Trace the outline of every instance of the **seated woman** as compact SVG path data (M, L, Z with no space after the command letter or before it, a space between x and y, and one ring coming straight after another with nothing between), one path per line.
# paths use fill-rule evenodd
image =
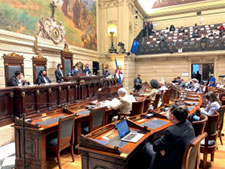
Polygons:
M160 84L159 86L159 82L157 80L153 79L150 81L151 88L151 92L150 90L149 96L153 99L151 100L155 100L156 93L157 95L159 93L159 89L158 91Z
M210 115L208 116L212 115L220 109L221 105L220 101L218 99L213 91L208 91L206 94L206 98L208 101L208 103L206 107L205 108L201 108L200 111L200 113L207 115Z

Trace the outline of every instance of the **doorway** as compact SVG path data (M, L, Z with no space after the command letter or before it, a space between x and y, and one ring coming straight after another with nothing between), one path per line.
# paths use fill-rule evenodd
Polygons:
M192 71L191 78L195 78L199 80L199 82L203 81L204 82L208 80L209 78L211 73L214 73L214 65L213 63L209 63L207 64L192 64Z

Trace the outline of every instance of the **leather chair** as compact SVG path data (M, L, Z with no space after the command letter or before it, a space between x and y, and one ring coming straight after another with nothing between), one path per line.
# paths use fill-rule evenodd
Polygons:
M201 143L200 152L203 153L203 169L206 168L207 160L207 155L210 154L211 154L211 161L214 161L214 154L217 149L217 143L216 141L218 133L217 130L218 126L219 114L217 111L214 115L208 116L208 121L206 123L205 132L209 135L205 138L204 142Z
M225 105L223 106L222 106L218 112L219 112L219 116L218 129L218 136L220 139L221 145L223 145L222 137L223 135L222 131L223 127L224 119Z
M153 107L155 110L158 106L161 94L156 94L155 99L153 103Z
M137 114L142 114L144 110L144 99L143 101L133 102L132 105L132 110L130 116L139 115Z
M206 115L202 114L200 116L200 120L198 121L192 121L192 124L195 131L195 135L196 137L200 135L204 132L206 123L208 119L208 117Z
M144 106L143 113L148 113L149 107L150 107L151 99L150 97L146 97L144 101Z
M97 108L91 109L89 117L89 124L88 126L83 128L83 132L81 133L85 134L88 134L89 132L93 132L92 131L97 129L105 125L105 115L106 107L99 107L101 108Z
M56 152L58 163L59 169L62 169L60 157L60 152L70 146L71 151L72 161L74 162L74 125L74 116L76 115L71 115L64 117L59 120L58 131L58 136L52 139L48 142L48 147L51 151Z
M170 90L166 90L163 95L162 101L162 105L169 104L170 98L170 91L172 90L168 89Z
M182 167L182 169L198 169L200 161L200 146L201 142L207 135L206 131L205 133L200 134L199 136L192 140L190 144L189 144L185 150L183 158Z

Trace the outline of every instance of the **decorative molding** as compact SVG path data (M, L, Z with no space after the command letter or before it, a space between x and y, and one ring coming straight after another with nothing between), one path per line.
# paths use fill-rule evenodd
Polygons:
M124 0L99 0L99 7L102 8L109 8L116 7L124 5Z

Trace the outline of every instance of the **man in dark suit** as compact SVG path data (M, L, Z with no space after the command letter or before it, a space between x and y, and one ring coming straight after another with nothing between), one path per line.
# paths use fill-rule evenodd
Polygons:
M146 143L144 147L144 151L147 156L151 161L150 165L150 169L181 169L184 152L186 148L195 137L195 133L191 123L187 120L188 112L188 110L186 106L182 103L179 103L179 102L172 105L170 111L168 115L168 119L172 121L173 125L165 130L162 136L152 144L150 143Z
M63 80L64 74L62 68L62 64L58 64L57 67L56 71L55 72L56 81L57 83L61 83Z
M29 86L29 82L23 78L23 74L19 71L16 71L15 74L15 76L13 76L10 78L10 82L9 85L12 86L22 86L28 84Z
M83 73L85 73L89 75L91 74L91 73L88 63L85 67L85 70L84 68Z
M139 74L137 77L137 78L134 79L134 90L135 92L140 90L142 86L142 81Z
M45 70L41 70L37 79L37 83L38 85L42 84L46 84L51 83L51 81L47 75Z

